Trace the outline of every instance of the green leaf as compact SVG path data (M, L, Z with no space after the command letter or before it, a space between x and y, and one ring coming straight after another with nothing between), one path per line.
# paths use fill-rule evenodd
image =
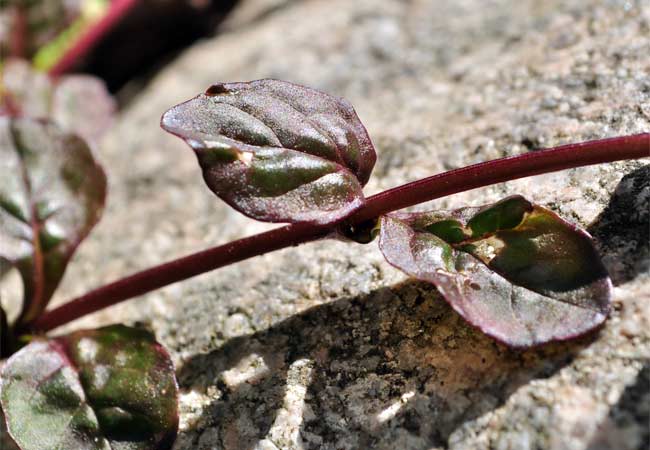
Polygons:
M67 264L80 242L84 239L101 216L106 194L106 180L103 170L94 160L88 147L80 137L62 132L59 128L48 122L0 117L0 259L17 268L24 283L24 302L18 325L23 325L34 319L43 311L63 276Z
M543 207L531 203L520 196L513 196L492 205L448 211L387 215L381 221L380 247L388 262L416 278L434 283L445 298L463 317L486 333L511 346L524 347L581 335L599 325L606 319L610 308L611 282L588 234Z
M135 450L171 448L176 436L178 424L177 389L173 365L166 351L149 332L120 325L115 325L93 330L86 330L47 340L37 339L9 358L0 373L0 398L10 434L22 450L113 449Z
M195 150L206 182L212 191L237 210L252 218L272 222L305 222L324 224L335 222L349 215L364 203L362 186L367 182L376 159L374 147L351 105L345 101L308 88L277 80L260 80L247 83L215 84L205 93L172 108L163 115L161 125L165 130L182 138Z

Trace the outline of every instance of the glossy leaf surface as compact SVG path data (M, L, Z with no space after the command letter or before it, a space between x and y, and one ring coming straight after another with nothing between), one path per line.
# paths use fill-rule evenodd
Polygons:
M486 333L509 345L523 347L569 338L585 333L602 323L608 315L611 295L611 282L588 234L546 209L532 204L518 195L484 207L423 213L391 214L381 220L380 247L388 262L413 277L434 283L444 297L463 317Z
M19 319L19 325L31 321L44 309L63 276L67 264L77 247L100 218L106 194L106 179L103 171L93 158L89 148L81 138L64 132L50 123L25 119L0 118L0 265L17 267L24 284L23 310Z
M177 388L173 365L166 351L149 332L120 325L116 325L93 330L87 330L48 340L35 340L15 354L7 362L1 371L0 398L10 434L23 450L82 449L114 449L135 450L171 448L176 435L178 423Z
M347 216L364 202L362 187L368 180L376 159L374 149L366 131L348 102L311 89L283 81L261 80L247 83L214 84L205 93L172 108L163 115L161 125L165 130L182 138L195 150L206 182L212 191L240 212L255 219L272 222L306 222L327 224Z

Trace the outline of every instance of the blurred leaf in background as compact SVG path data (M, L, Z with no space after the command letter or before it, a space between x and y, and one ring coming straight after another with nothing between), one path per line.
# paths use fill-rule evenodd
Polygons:
M88 73L103 79L111 92L115 93L134 79L145 79L153 75L179 51L201 38L217 33L220 24L238 0L3 0L0 5L0 68L11 58L27 59L37 70L57 75L74 71Z
M111 97L102 80L89 75L69 75L52 79L45 73L35 70L27 61L18 59L8 59L0 70L0 115L6 115L28 117L35 119L50 119L65 131L74 133L94 143L113 122L116 107L115 100Z
M0 52L4 55L32 59L39 69L47 70L82 32L106 12L110 3L110 0L5 0L0 10Z

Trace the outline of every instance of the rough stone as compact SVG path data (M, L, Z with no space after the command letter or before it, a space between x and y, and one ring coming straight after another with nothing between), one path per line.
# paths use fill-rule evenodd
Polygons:
M174 449L480 449L648 449L648 373L650 365L649 160L581 168L505 183L430 202L420 208L449 208L487 203L518 192L590 230L616 283L613 314L602 329L580 340L513 352L473 329L446 305L433 287L406 279L384 261L375 246L323 241L268 254L162 290L83 319L68 328L122 321L147 325L170 350L177 364L181 391L181 432ZM379 162L366 191L371 193L451 168L564 143L650 131L650 6L647 1L540 1L312 0L267 2L273 13L261 13L253 7L225 33L193 47L157 76L125 113L96 153L108 170L111 190L105 218L74 259L56 301L149 265L270 228L227 209L203 184L195 158L183 143L158 129L159 116L167 108L202 91L213 82L275 77L302 83L350 99L377 146Z

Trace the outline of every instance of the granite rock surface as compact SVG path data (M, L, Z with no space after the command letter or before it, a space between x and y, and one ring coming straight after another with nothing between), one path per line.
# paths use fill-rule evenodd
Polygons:
M648 448L650 387L650 159L581 168L510 182L456 195L418 207L426 209L481 205L518 192L591 231L615 284L613 313L604 328L579 340L523 351L510 350L469 326L428 285L410 280L386 263L375 246L322 241L262 256L155 292L71 324L68 329L118 322L138 323L151 328L176 359L181 390L181 431L174 449L486 449L631 450ZM230 210L206 189L192 150L157 127L162 111L218 82L272 77L302 83L351 100L377 147L378 163L366 190L369 194L448 169L564 143L650 131L650 4L646 1L467 0L440 2L421 0L321 0L253 2L244 0L224 32L191 48L157 76L121 116L118 123L96 151L109 173L110 193L105 217L72 261L56 302L126 274L194 251L271 228Z

